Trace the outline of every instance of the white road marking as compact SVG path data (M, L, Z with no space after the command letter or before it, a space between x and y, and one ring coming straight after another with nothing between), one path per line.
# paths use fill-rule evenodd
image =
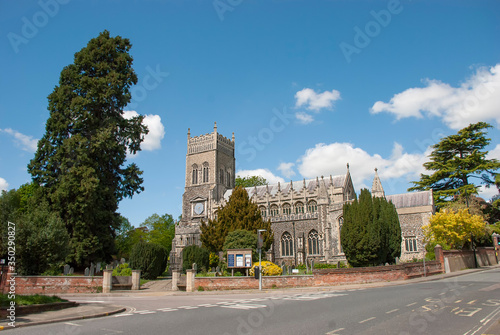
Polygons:
M134 314L128 313L124 313L126 314L120 314L113 316L116 317L131 316Z
M65 322L65 324L73 326L83 326L81 325L69 322Z
M142 311L138 312L135 312L135 313L143 315L148 314L152 314L157 312L155 311Z
M345 329L346 328L339 328L337 329L326 333L325 335L336 335L336 333Z
M417 304L417 302L414 302L406 305L407 307Z
M394 309L390 311L385 312L387 313L385 314L389 314L397 311L400 309Z
M218 305L210 304L201 304L197 306L201 307L218 307Z
M236 305L233 305L219 306L224 308L241 309L245 309L243 310L252 309L263 308L267 307L266 305L248 304L234 304Z
M177 308L181 309L185 309L187 310L192 309L196 309L200 307L194 306L181 306Z
M363 323L370 321L376 318L377 317L371 317L369 318L359 322L360 324Z
M172 311L176 311L179 309L173 308L162 308L158 309L159 311L166 312Z

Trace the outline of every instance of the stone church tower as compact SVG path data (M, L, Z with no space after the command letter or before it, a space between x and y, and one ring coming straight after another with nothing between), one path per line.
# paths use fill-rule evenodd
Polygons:
M200 238L200 226L202 220L206 222L211 218L216 209L215 205L219 203L228 189L234 188L235 180L235 160L234 151L235 145L234 132L230 140L218 133L215 122L213 132L203 135L192 137L188 128L185 182L185 190L182 203L182 218L176 228L170 258L173 269L181 266L181 253L183 248L189 245L201 245Z

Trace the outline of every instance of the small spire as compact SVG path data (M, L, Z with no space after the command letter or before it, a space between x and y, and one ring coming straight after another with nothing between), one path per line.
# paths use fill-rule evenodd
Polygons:
M218 123L214 122L214 133L217 133L217 124Z
M379 198L385 197L385 193L382 186L380 179L378 175L378 170L379 169L375 168L375 172L374 179L372 185L372 192L371 192L373 197L381 197Z
M347 165L347 171L349 171L349 167L350 167L348 162Z
M293 184L292 179L290 182L291 190L293 190Z
M188 133L187 134L189 139L190 137L190 128L188 128Z
M232 142L236 141L235 140L235 136L233 131L232 136Z
M278 191L282 190L280 188L280 182L278 182Z
M306 181L304 177L303 182L303 187L305 190L306 186Z

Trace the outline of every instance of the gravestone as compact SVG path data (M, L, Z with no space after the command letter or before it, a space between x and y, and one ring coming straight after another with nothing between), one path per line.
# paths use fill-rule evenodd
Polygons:
M74 273L74 268L72 267L70 267L68 274L71 275Z
M89 276L90 271L88 267L86 267L84 273L85 276Z
M65 266L64 264L64 274L65 276L69 274L70 267L67 263Z
M121 258L120 260L120 264L124 264L126 262L125 258Z
M98 262L96 266L96 270L95 272L96 274L101 272L101 262Z
M314 268L314 260L311 260L311 270L315 269Z
M89 275L92 276L94 275L95 271L95 265L91 262L90 270L89 271Z
M107 265L106 266L106 270L113 270L114 266L113 268L113 264L109 264Z
M220 272L220 268L218 265L216 268L216 272L219 273Z
M197 269L197 265L198 264L194 263L192 265L192 271L193 269L196 273Z

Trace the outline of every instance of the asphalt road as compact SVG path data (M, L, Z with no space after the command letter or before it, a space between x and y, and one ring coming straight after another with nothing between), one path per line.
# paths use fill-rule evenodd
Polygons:
M373 288L286 294L281 293L192 295L187 296L115 297L105 300L130 307L127 312L109 317L30 327L8 330L13 334L94 334L98 335L127 334L240 334L244 335L259 334L394 334L402 335L415 334L454 334L479 335L500 318L500 268L446 279L411 284Z

